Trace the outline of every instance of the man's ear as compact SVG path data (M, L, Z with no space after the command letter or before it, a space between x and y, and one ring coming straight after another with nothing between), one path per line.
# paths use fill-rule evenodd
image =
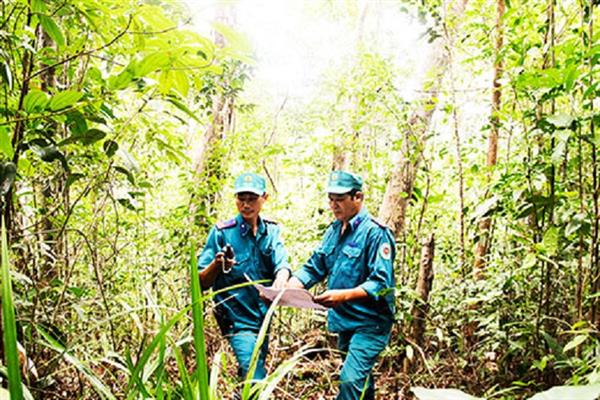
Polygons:
M265 192L262 196L264 199L264 200L268 200L269 196L269 194Z
M355 197L357 200L361 200L361 202L364 198L364 193L359 191L355 193Z

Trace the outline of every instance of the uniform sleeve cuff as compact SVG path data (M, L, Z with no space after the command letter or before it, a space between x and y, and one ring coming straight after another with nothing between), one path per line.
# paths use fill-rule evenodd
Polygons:
M293 275L295 277L303 284L306 289L309 289L314 283L311 275L307 272L303 270L298 270L300 271L296 271Z
M367 281L358 286L360 287L371 297L376 301L380 298L379 294L382 290L383 289L381 284L376 282L371 281Z
M288 263L284 263L280 265L274 270L274 273L275 277L279 271L283 270L287 270L291 273L289 274L292 275L292 272L290 267Z

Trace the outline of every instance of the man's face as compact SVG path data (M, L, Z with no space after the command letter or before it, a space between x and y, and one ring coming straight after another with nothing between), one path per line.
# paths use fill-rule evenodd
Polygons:
M258 217L263 205L267 198L267 194L266 193L261 196L254 193L248 192L241 192L236 194L236 205L238 210L242 216L246 220L251 220Z
M356 192L353 197L349 193L343 194L328 193L329 205L336 219L340 221L348 221L358 213L362 205L363 196L362 192Z

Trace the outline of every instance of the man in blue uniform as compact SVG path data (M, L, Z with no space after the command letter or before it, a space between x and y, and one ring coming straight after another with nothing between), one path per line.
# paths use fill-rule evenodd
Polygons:
M393 270L393 263L395 256L395 242L390 230L372 218L363 206L362 179L357 175L343 171L332 171L327 188L330 207L336 220L326 230L322 243L314 252L308 261L287 283L287 287L309 288L327 277L327 290L315 297L315 301L330 308L328 312L328 329L339 334L338 346L344 355L344 361L340 375L340 388L337 400L359 400L364 392L363 400L374 400L374 387L371 372L378 356L388 343L394 316L394 294L395 282Z
M212 287L214 291L247 282L246 275L252 280L270 280L277 289L284 286L290 275L287 253L280 238L280 228L275 222L262 218L259 214L268 197L265 178L253 173L244 173L236 179L234 185L236 205L239 213L235 218L219 223L211 229L205 246L199 258L199 276L202 288ZM215 315L223 335L226 336L235 354L238 364L238 374L241 379L245 379L249 369L252 354L259 331L267 311L268 307L260 298L255 288L247 286L216 295L214 299L216 306ZM264 365L268 347L268 341L264 340L253 379L259 380L264 378L266 374ZM232 247L235 255L234 259L227 258L224 250L228 244Z

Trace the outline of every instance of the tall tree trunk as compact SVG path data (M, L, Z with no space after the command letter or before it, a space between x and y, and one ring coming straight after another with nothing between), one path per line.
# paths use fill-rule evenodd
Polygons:
M214 215L214 208L220 188L213 182L221 182L224 177L224 169L225 150L222 145L222 140L234 129L234 96L223 93L218 93L212 96L212 120L208 125L202 140L202 144L196 160L195 167L196 176L200 183L198 187L198 200L200 204L191 204L191 212L197 225L207 228L212 224ZM235 18L233 4L223 4L217 11L216 21L229 26L234 25ZM233 71L224 68L223 81L223 86L228 86L228 79L235 71L236 65L228 65ZM214 32L215 43L219 47L224 47L226 40L220 33Z
M22 58L22 85L20 89L17 111L20 114L23 110L24 100L29 91L29 83L31 75L33 69L34 55L33 51L25 47ZM17 234L14 226L13 216L15 213L15 205L13 202L14 184L4 196L3 212L5 217L6 226L9 238L9 243ZM25 130L25 121L19 119L15 124L12 140L12 148L15 150L12 161L17 167L20 154L20 146ZM29 28L31 24L32 16L30 7L27 12L27 16L25 26ZM35 41L31 46L35 49Z
M592 275L591 284L591 294L597 294L600 290L600 252L599 248L600 210L599 204L600 194L600 176L598 175L597 154L597 148L595 138L595 123L594 118L590 118L590 129L592 162L592 200L593 204L592 227L592 234L589 257L590 261L590 270ZM594 26L593 22L594 0L589 0L588 31L589 66L590 76L589 88L594 86L594 63L591 49L593 45ZM596 297L592 300L590 321L598 328L600 325L600 317L598 310L600 307L600 298ZM590 93L590 111L589 115L594 116L594 95Z
M433 43L428 57L429 63L426 67L427 77L423 84L423 96L417 104L419 108L409 117L408 126L403 133L403 144L399 156L387 185L382 204L379 213L379 218L388 225L396 237L402 235L405 227L406 210L414 187L417 169L421 161L425 135L428 131L438 98L441 84L449 64L449 56L444 46L453 46L441 37L438 37ZM453 21L454 32L457 31L468 0L458 0L446 5L448 7L446 18Z
M62 196L61 190L65 183L64 174L61 170L52 175L46 175L42 176L41 188L40 192L42 209L41 222L42 231L40 237L42 241L40 244L41 253L44 257L44 282L50 282L60 276L59 265L59 253L64 253L60 248L60 239L58 236L58 227L54 224L53 219L51 214L59 212L59 208L58 204L61 200ZM42 62L39 66L40 71L44 71L40 74L41 84L41 90L47 93L52 93L57 86L57 80L54 68L48 68L48 65ZM40 48L50 48L55 47L53 41L41 26L38 26L38 43L40 43ZM53 122L49 125L49 130L56 138L60 133L60 128L57 123ZM64 209L65 215L68 210Z
M488 147L486 164L488 168L488 183L490 180L491 171L497 163L498 140L500 127L501 125L499 115L501 104L501 81L503 70L503 60L501 56L501 52L503 45L504 36L503 29L503 19L505 12L505 0L497 0L496 32L495 51L494 72L492 98L492 114L490 119L491 125L490 134L488 138ZM481 220L479 224L479 239L475 248L474 275L476 279L482 279L491 240L491 214ZM485 198L490 197L487 192Z
M358 163L358 156L359 152L356 150L360 136L360 132L355 127L359 99L354 93L346 99L346 114L343 116L345 121L342 128L339 133L335 137L336 141L334 145L332 165L332 170L348 170L356 168ZM364 39L364 27L366 18L368 14L370 1L368 0L363 0L356 31L356 37L355 41L356 47L356 56L359 57L361 52Z
M429 238L423 241L420 263L419 275L416 288L417 298L414 302L411 314L412 318L411 324L409 330L409 343L411 343L419 348L423 346L423 338L425 330L425 323L429 305L428 300L432 287L434 276L433 264L435 247L434 234L432 233ZM409 373L410 367L410 360L405 357L404 368L404 373Z

